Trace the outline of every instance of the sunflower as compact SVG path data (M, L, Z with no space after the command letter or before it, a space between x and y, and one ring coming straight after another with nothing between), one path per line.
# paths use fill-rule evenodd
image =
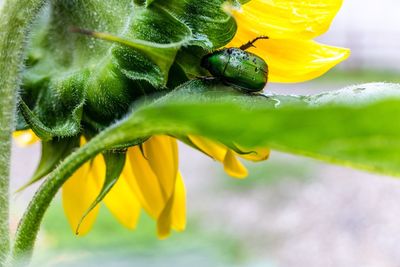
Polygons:
M227 46L237 47L261 35L267 35L270 39L258 41L249 51L258 55L265 59L269 66L269 80L273 82L300 82L318 77L349 56L349 50L320 44L312 40L326 31L343 2L338 0L289 1L284 0L253 0L243 5L239 10L231 8L230 11L237 21L238 30L234 38ZM130 229L135 229L142 208L157 222L158 236L162 238L167 237L171 230L181 231L185 229L186 221L186 193L183 179L178 169L178 146L176 138L169 136L153 136L141 144L127 149L124 168L116 183L102 201L121 224ZM84 235L92 228L99 210L99 204L82 221L82 217L100 193L105 177L106 169L103 155L98 155L94 159L80 167L67 181L62 187L62 199L64 210L73 231L80 235ZM247 176L247 170L236 157L241 157L248 160L257 161L268 159L269 149L247 149L233 145L228 147L221 143L198 136L186 136L183 141L217 161L221 162L227 174L236 178L243 178ZM21 146L31 144L39 140L31 130L14 132L14 137ZM82 137L81 144L86 141Z
M259 36L266 36L270 38L260 40L252 47L247 50L256 54L266 60L269 66L269 81L283 83L301 82L317 78L345 59L351 54L349 49L330 46L318 43L312 40L328 30L332 20L341 7L343 0L311 0L299 1L277 0L253 0L241 6L241 9L230 9L237 22L238 29L234 38L227 46L237 47Z

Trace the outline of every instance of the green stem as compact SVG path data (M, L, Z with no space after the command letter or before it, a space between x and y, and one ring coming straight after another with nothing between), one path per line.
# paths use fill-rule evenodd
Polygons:
M67 157L48 177L39 189L35 194L20 222L15 238L15 241L12 253L13 258L19 261L28 261L32 254L37 234L39 230L42 219L53 198L64 183L80 166L102 151L113 148L123 140L126 140L126 135L114 135L110 134L113 130L118 130L118 124L116 127L110 128L102 132L85 145ZM136 136L144 134L142 132L138 132ZM137 139L133 135L132 139Z
M14 129L15 112L16 108L17 91L20 80L20 76L23 65L25 44L29 32L30 26L46 1L44 0L7 0L0 15L0 130L0 227L0 266L5 266L10 247L9 222L9 168L11 145L11 134Z

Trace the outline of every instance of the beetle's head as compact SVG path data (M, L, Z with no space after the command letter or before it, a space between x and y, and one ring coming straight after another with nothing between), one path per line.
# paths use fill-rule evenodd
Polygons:
M202 57L200 66L208 70L209 70L211 65L210 58L213 54L208 54Z

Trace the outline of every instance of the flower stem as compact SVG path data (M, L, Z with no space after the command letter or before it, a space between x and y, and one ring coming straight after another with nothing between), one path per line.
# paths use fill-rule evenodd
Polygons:
M47 178L35 194L23 216L19 224L15 238L14 246L12 251L12 255L19 263L28 261L32 254L37 234L39 230L42 219L53 198L64 183L80 166L102 151L109 149L120 143L121 138L127 138L123 135L110 135L114 130L118 130L118 127L112 127L102 132L85 145L68 156ZM134 135L132 139L136 139ZM143 133L138 132L139 135Z
M10 246L9 221L9 177L11 142L11 134L14 128L17 93L24 56L24 50L30 26L44 4L47 0L21 0L17 1L9 0L5 2L0 14L0 130L0 227L0 266L4 266L8 257Z
M23 262L29 261L32 254L37 234L44 215L52 200L62 185L73 173L77 169L94 155L98 152L102 151L102 145L92 146L93 142L91 142L76 151L66 158L60 166L51 173L35 194L24 214L20 222L16 233L14 245L12 252L13 258L21 264Z

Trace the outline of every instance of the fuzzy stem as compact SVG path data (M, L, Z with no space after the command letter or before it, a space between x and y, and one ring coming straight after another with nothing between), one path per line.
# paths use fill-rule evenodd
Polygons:
M37 234L39 230L42 219L53 198L64 183L81 165L92 158L97 154L103 151L111 148L121 142L121 138L127 138L123 135L110 135L114 130L118 130L118 127L112 127L102 132L85 145L67 157L48 177L35 194L19 224L15 238L15 241L12 253L13 258L20 264L30 260L33 250ZM139 136L144 133L138 132Z
M92 154L96 154L96 152L90 151L97 146L86 145L66 158L62 164L54 171L50 175L35 194L20 222L15 238L12 254L13 257L18 264L24 263L30 260L33 251L36 238L40 228L40 225L44 215L52 200L62 185L73 172L79 168L83 163L91 158Z
M9 176L11 145L11 134L14 129L14 125L16 106L17 92L20 80L21 70L23 66L25 44L32 23L46 0L9 0L5 2L0 14L0 130L0 229L0 266L4 266L7 260L10 248L9 219Z

